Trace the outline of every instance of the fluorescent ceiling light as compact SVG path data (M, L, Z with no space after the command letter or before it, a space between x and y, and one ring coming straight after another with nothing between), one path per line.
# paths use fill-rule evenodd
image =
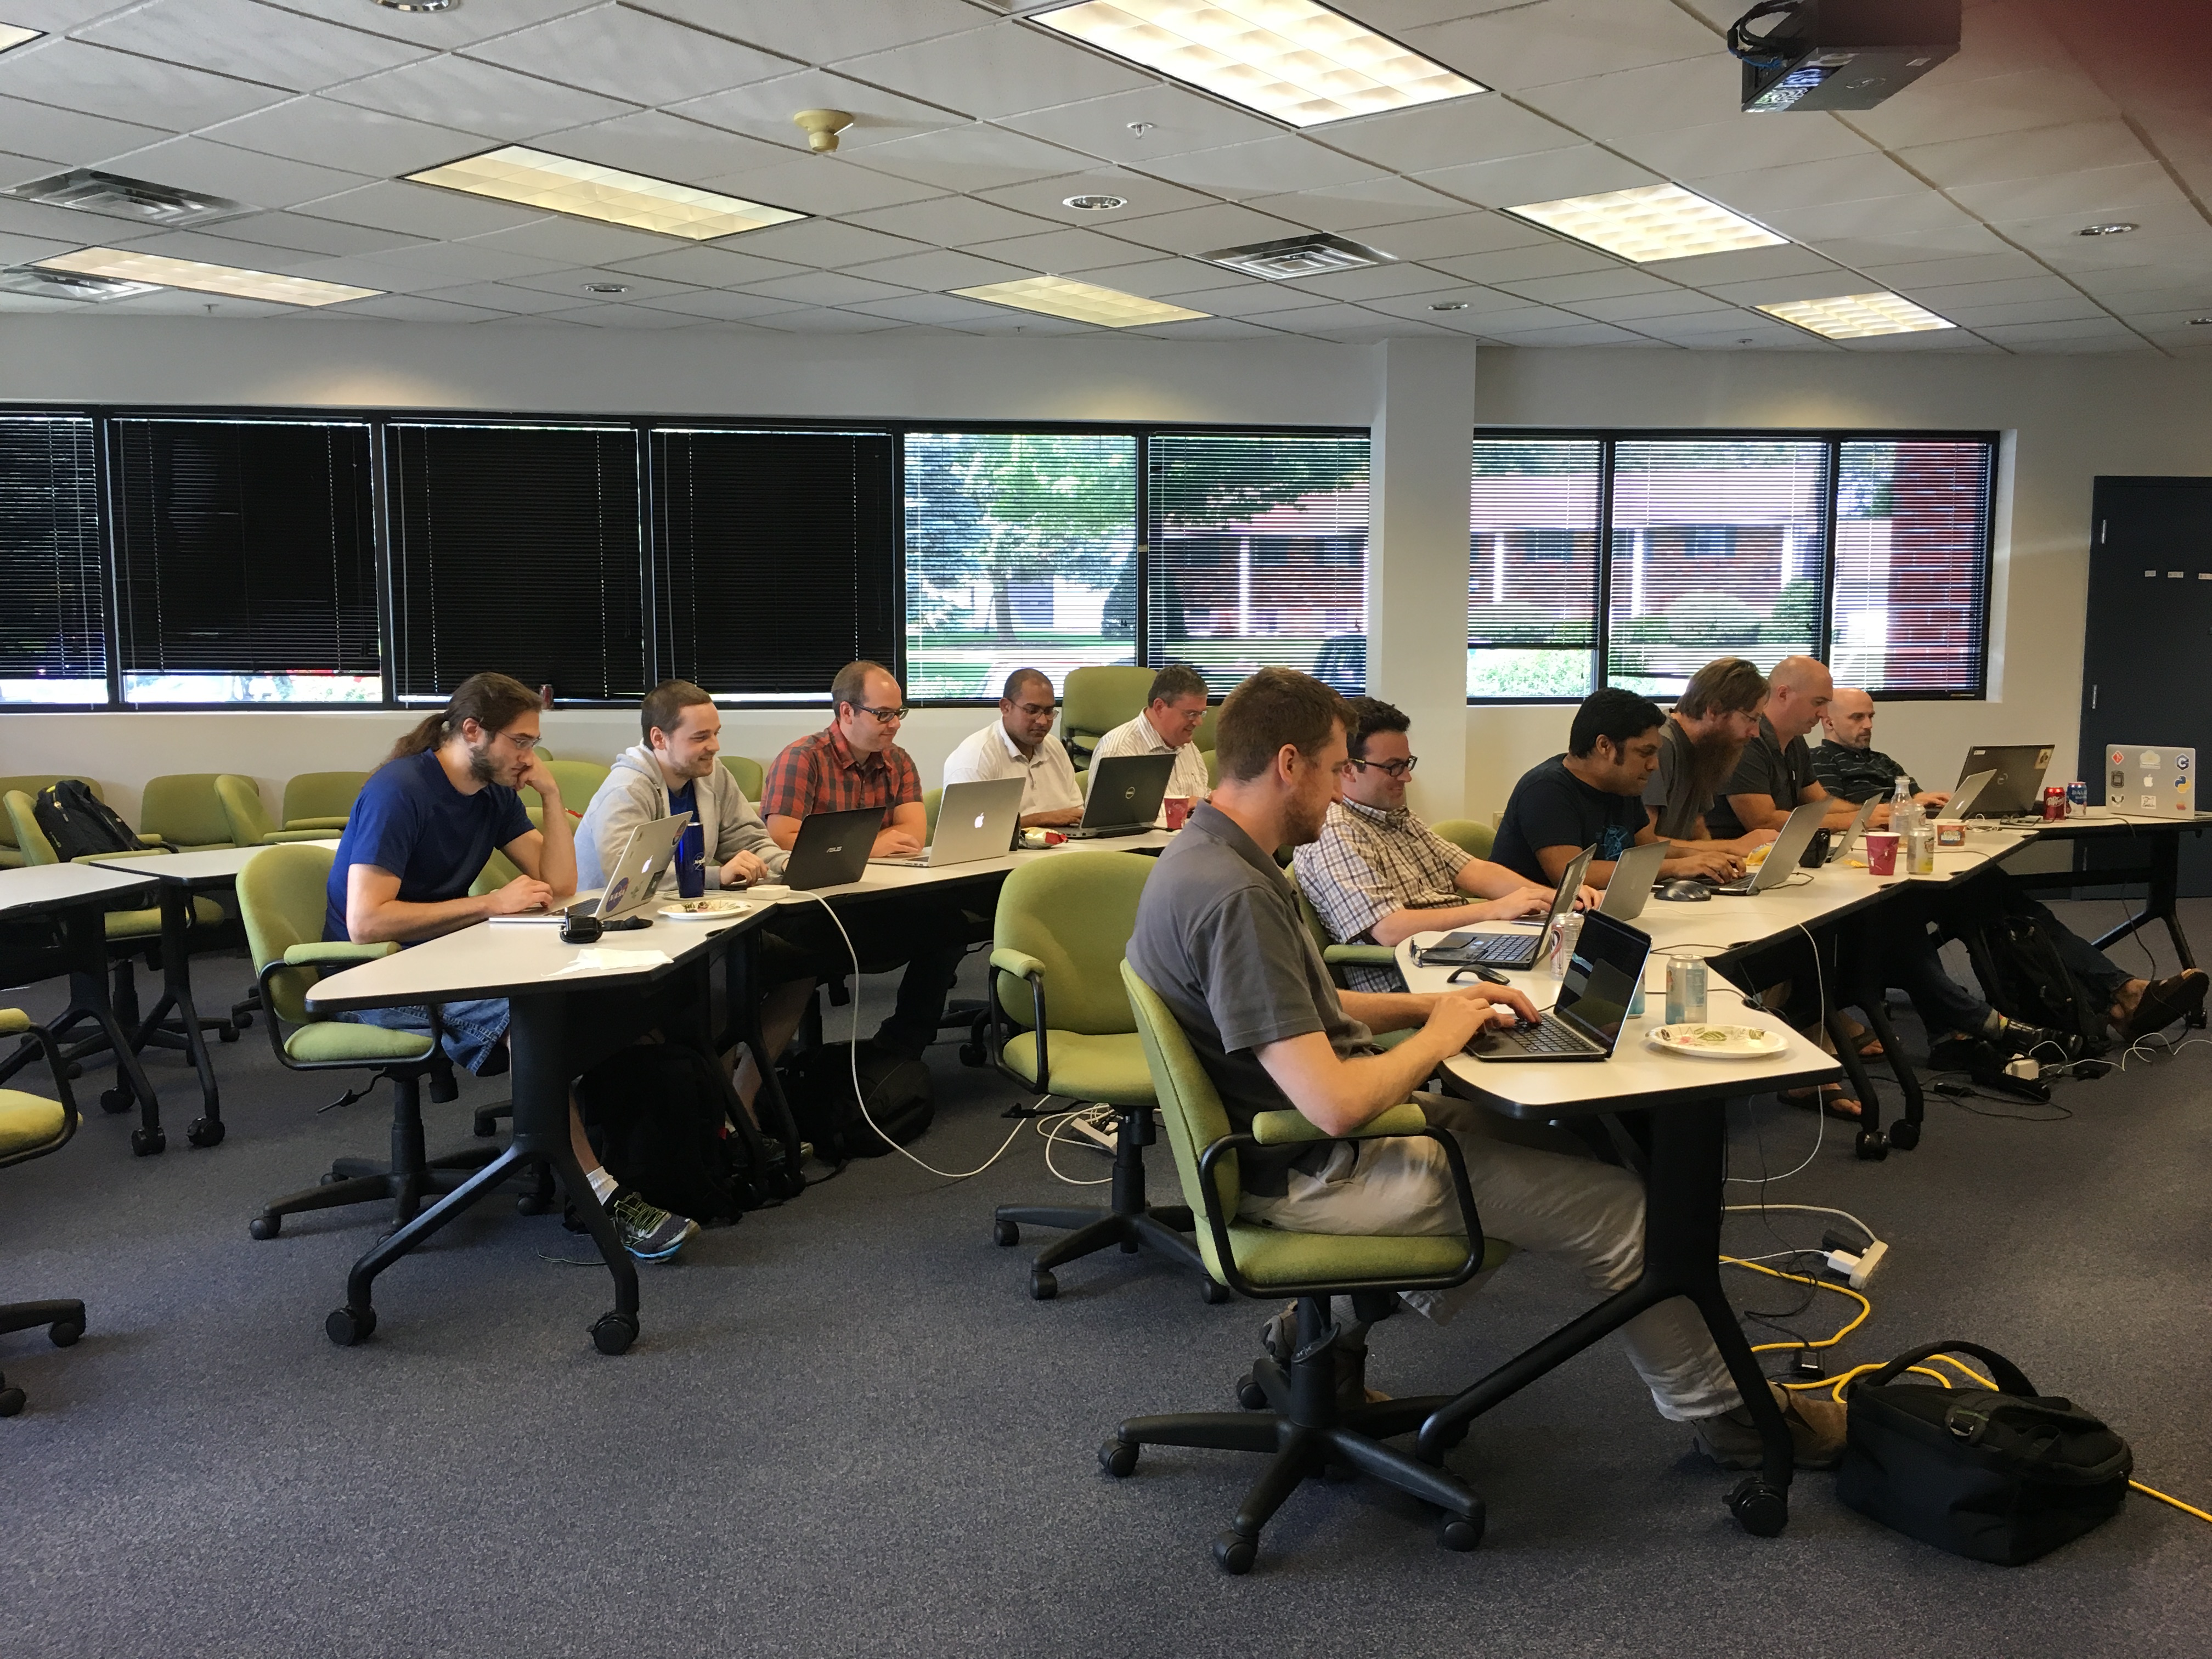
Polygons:
M1041 276L951 291L957 295L1108 327L1125 327L1206 318L1206 313L1095 285L1051 276Z
M1676 185L1666 184L1511 207L1507 211L1626 259L1640 263L1782 245L1784 238Z
M805 215L520 146L509 146L406 176L413 181L693 240L707 240L805 218Z
M1955 328L1956 325L1895 294L1875 292L1855 295L1762 305L1757 309L1830 339L1846 339Z
M1300 128L1481 93L1487 88L1311 0L1087 0L1031 17L1032 21L1293 126Z
M39 268L88 274L162 286L305 307L319 307L377 295L383 291L252 270L101 247L88 247L71 253L33 262Z
M0 52L4 52L33 40L41 38L41 31L10 24L0 23Z

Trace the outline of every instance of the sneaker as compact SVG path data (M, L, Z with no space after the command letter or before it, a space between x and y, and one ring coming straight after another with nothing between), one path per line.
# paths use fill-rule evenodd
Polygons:
M1335 1366L1336 1402L1340 1410L1364 1404L1382 1403L1390 1396L1366 1387L1364 1376L1368 1350L1365 1345L1350 1346L1339 1339L1333 1345ZM1297 1303L1291 1302L1269 1318L1262 1328L1262 1343L1266 1352L1287 1371L1297 1352Z
M1809 1390L1790 1391L1769 1382L1790 1431L1796 1468L1815 1470L1832 1469L1841 1462L1845 1445L1846 1408L1824 1394ZM1692 1425L1699 1449L1723 1469L1754 1471L1762 1468L1765 1445L1747 1407L1741 1406L1720 1415L1695 1420Z
M625 1249L641 1261L661 1261L674 1256L699 1230L697 1222L653 1206L633 1189L620 1188L606 1206L607 1212L617 1226Z
M1995 1028L1987 1032L1988 1040L2005 1055L2030 1056L2045 1064L2063 1064L2080 1058L2083 1042L2079 1036L2014 1020L1993 1011L1989 1018Z

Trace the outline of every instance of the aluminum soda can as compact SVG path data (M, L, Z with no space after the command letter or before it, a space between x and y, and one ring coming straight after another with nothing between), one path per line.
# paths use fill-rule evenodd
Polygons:
M1670 957L1667 963L1665 1016L1668 1025L1704 1022L1707 1018L1708 967L1703 960Z
M2065 785L2067 797L2071 809L2077 811L2086 809L2088 804L2088 788L2086 781L2075 781Z
M2068 787L2060 785L2046 785L2043 791L2043 817L2053 821L2064 819L2069 815L2069 799Z

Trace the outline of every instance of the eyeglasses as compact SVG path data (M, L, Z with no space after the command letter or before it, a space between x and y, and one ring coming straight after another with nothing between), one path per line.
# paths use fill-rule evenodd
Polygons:
M868 714L881 723L887 724L896 723L906 718L910 711L904 708L872 708L864 705L850 705L858 712Z
M1056 713L1058 705L1051 703L1042 705L1017 702L1013 706L1016 710L1036 719L1048 718Z
M525 734L510 731L500 733L514 748L525 754L529 754L543 740L540 734Z
M1419 757L1415 756L1388 762L1375 762L1357 758L1348 758L1346 763L1347 769L1355 769L1364 771L1370 768L1380 769L1394 779L1402 779L1412 774L1418 765Z

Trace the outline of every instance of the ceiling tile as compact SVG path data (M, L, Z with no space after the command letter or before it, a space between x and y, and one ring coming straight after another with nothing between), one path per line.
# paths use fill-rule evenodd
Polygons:
M924 244L856 226L813 220L803 222L785 224L743 234L743 252L817 268L837 268L927 250Z
M2123 120L2082 122L1910 148L1900 152L1901 161L1940 186L1984 185L2100 168L2139 164L2151 160L2142 142Z
M960 115L819 69L809 69L691 100L674 106L675 112L732 131L741 132L799 155L811 156L806 136L791 118L799 110L820 108L841 109L854 117L853 125L839 134L841 155L887 142L966 124Z
M2084 222L2104 216L2143 219L2138 209L2163 206L2178 216L2191 209L2186 198L2158 162L2144 162L1990 184L1953 186L1948 194L1986 222L1996 224L2069 214L2083 215Z
M1074 196L1107 194L1122 197L1127 204L1109 216L1117 227L1139 218L1210 204L1209 198L1176 185L1122 169L1101 168L979 191L984 198L1054 221L1091 228L1101 219L1098 212L1066 207L1066 200Z
M825 307L803 307L769 314L757 319L754 325L787 332L806 333L861 333L879 332L903 326L896 319Z
M1575 325L1586 320L1575 313L1541 305L1517 303L1461 313L1435 313L1436 320L1440 325L1453 326L1455 319L1470 319L1464 325L1465 330L1495 338L1505 338L1524 330Z
M372 181L362 173L323 167L191 137L182 137L114 159L109 170L179 188L209 191L263 208L287 208L362 186Z
M641 258L671 248L672 239L617 226L566 216L544 218L520 227L486 234L472 239L475 245L538 258L553 259L574 265L611 264L623 259Z
M424 243L380 252L368 261L387 271L408 275L407 290L420 291L428 284L416 278L443 278L434 286L450 286L464 281L514 279L558 268L559 262L501 252L474 242ZM301 274L319 274L314 267L301 266Z
M599 3L605 0L470 0L441 14L405 13L356 0L280 0L285 9L352 26L440 51L449 51Z
M649 278L712 288L729 288L801 272L806 267L795 264L767 259L720 245L681 248L642 258L620 261L612 268L615 280L626 280L625 273L634 273Z
M956 295L933 293L912 295L888 300L860 302L848 308L902 322L956 327L972 322L994 319L1004 315L1003 309Z
M1521 94L1519 100L1540 113L1593 138L1610 139L1705 125L1741 114L1741 69L1735 58L1722 51L1540 86Z
M1502 214L1477 211L1393 226L1376 235L1376 241L1387 244L1385 250L1403 259L1430 260L1520 248L1562 246L1556 238L1528 222ZM1265 199L1251 206L1265 211Z
M1927 305L1991 305L2050 301L2082 301L2081 290L2060 276L2051 274L1981 281L1948 282L1932 285L1926 283L1892 280L1899 273L1911 270L1912 267L1896 267L1888 271L1868 271L1890 290L1903 293Z
M1038 234L968 244L970 252L1034 270L1054 274L1073 274L1147 258L1151 251L1099 233L1069 228L1048 230Z
M356 29L341 27L245 0L155 0L76 32L74 38L164 61L304 93L428 56L430 48Z
M2046 268L2027 254L2007 248L2002 252L1943 258L1923 258L1895 263L1863 263L1859 268L1892 290L1909 294L1920 289L1936 290L1953 284L1988 283L2002 280L2049 280Z
M117 234L102 238L111 245L126 247L133 252L255 270L293 273L319 262L319 256L307 252L276 248L233 239L215 230L161 231L149 228L118 226Z
M22 264L64 252L74 251L83 245L81 240L70 241L0 234L0 264ZM82 302L64 301L69 305Z
M1975 302L1955 303L1937 294L1922 301L1937 314L1959 325L1981 331L1990 325L2069 321L2106 318L2107 313L2094 301L2079 294L2063 299L1994 304ZM1954 289L1947 292L1955 295L1965 291Z
M1870 213L1867 204L1858 204L1837 211L1858 222L1832 232L1826 224L1790 226L1802 243L1844 264L1862 267L1954 259L2009 258L2027 262L2027 268L2040 269L2029 257L2009 246L1993 232L1962 213L1954 214L1934 228L1894 228L1868 221L1879 219L1879 203Z
M1195 254L1227 247L1288 238L1299 234L1301 227L1231 204L1214 204L1150 216L1116 226L1116 234L1133 243L1181 254Z
M1677 283L1708 289L1716 283L1829 272L1836 268L1834 263L1814 251L1792 244L1644 263L1636 268L1646 273Z
M1234 340L1279 338L1277 331L1255 324L1230 318L1209 317L1118 331L1121 336L1170 340Z
M1741 344L1788 346L1818 338L1771 318L1737 309L1732 312L1698 313L1638 320L1633 325L1638 332L1685 345L1719 347Z
M775 166L737 172L699 181L702 187L795 211L829 216L943 196L939 188L869 171L834 157L809 155Z
M325 257L353 256L409 245L420 239L403 233L289 212L267 212L223 222L222 233L228 236L273 247L312 252Z
M1489 87L1514 89L1563 82L1646 64L1717 55L1719 44L1711 31L1670 5L1652 5L1645 0L1539 0L1504 12L1398 32L1402 42Z
M2002 356L2004 349L1962 328L1896 335L1871 337L1834 343L1841 349L1853 352L1892 353L1928 352Z
M33 203L0 199L0 232L64 242L74 247L87 246L94 238L89 233L98 227L111 227L119 231L126 222Z
M1331 147L1404 173L1415 173L1466 162L1471 157L1492 160L1577 146L1586 142L1578 135L1504 98L1480 95L1364 117L1310 130L1311 136Z
M1304 283L1275 283L1242 277L1237 285L1153 296L1169 299L1188 308L1220 315L1237 317L1259 317L1277 312L1309 309L1329 299L1344 297L1312 294Z
M1370 327L1385 319L1378 313L1368 312L1350 302L1328 301L1266 313L1267 326L1303 334L1324 334L1333 331Z
M1257 210L1325 231L1345 233L1401 227L1416 221L1455 217L1466 214L1465 204L1405 179L1388 176L1326 189L1302 189L1293 193L1250 198L1246 204Z
M1427 293L1460 286L1458 278L1419 264L1401 263L1297 279L1295 285L1306 292L1331 298L1358 301Z
M1107 96L1006 117L1003 124L1045 140L1110 161L1142 168L1155 161L1198 150L1282 137L1283 129L1275 123L1230 106L1176 84L1152 84ZM1142 133L1130 131L1134 125L1146 128Z
M1894 149L2031 129L2069 122L2110 119L2118 112L2114 104L2086 77L2077 73L2041 68L2010 76L1982 78L1959 84L1941 83L1942 69L1871 110L1851 112L1851 124L1875 143Z
M541 314L574 308L577 295L573 293L554 293L498 283L481 283L433 290L428 297L442 301L515 314Z
M255 318L271 318L295 313L299 308L181 289L164 289L101 303L94 314L112 317L132 314L182 316L198 320L212 316L228 320ZM353 301L356 305L370 304L375 301Z
M0 188L9 188L50 176L55 172L53 163L42 158L19 155L10 152L0 151L0 175L4 175L4 183L0 183Z
M632 105L465 58L445 55L332 88L327 96L344 104L514 142L606 119L631 111Z
M699 319L664 310L617 303L588 307L568 312L549 313L538 320L578 324L587 327L664 331L698 325Z
M1341 155L1296 135L1280 134L1263 140L1160 159L1146 164L1147 172L1201 192L1233 199L1364 180L1376 176L1376 164Z
M977 191L1079 171L1085 157L1003 128L978 123L898 139L872 146L857 156L854 164L952 191Z
M397 180L386 180L311 204L308 216L436 240L476 236L537 222L547 216L538 210L460 192Z
M1533 280L1547 276L1618 270L1623 268L1609 257L1583 246L1563 240L1551 240L1540 246L1503 250L1471 256L1431 258L1426 263L1469 280L1484 283Z
M1152 299L1196 293L1211 294L1216 290L1249 284L1254 280L1222 268L1195 260L1178 258L1150 258L1125 265L1090 268L1080 273L1085 282ZM1193 301L1194 308L1212 309L1209 306Z
M1501 312L1525 312L1541 308L1515 295L1461 282L1444 288L1416 295L1377 297L1362 301L1370 308L1389 314L1427 320L1444 327L1468 328L1475 325L1475 319ZM1434 308L1448 303L1459 308L1441 313Z
M696 291L683 283L640 273L626 268L602 267L568 267L517 276L509 285L563 296L568 305L614 302L590 295L591 284L617 284L628 291L620 298L623 303L655 303Z
M978 12L957 0L807 0L801 5L787 0L653 0L655 9L671 17L812 64L823 64L896 46L975 29Z
M908 204L847 215L851 222L943 246L966 246L988 241L1035 235L1054 229L1044 222L992 203L968 198L951 197L920 204Z
M278 103L287 95L279 90L65 39L32 43L0 56L0 95L18 96L75 111L179 131L192 130Z
M1156 83L1154 78L1084 48L1009 20L988 27L846 60L837 64L842 72L982 119L1057 106Z
M985 285L1036 274L1037 267L1016 265L963 252L933 250L854 267L852 274L910 288L939 291Z
M1637 270L1619 268L1605 270L1499 282L1498 285L1507 291L1540 303L1572 304L1588 301L1635 295L1650 295L1681 292L1674 285Z
M313 163L389 176L411 172L480 152L486 145L477 135L315 97L295 99L214 128L202 135L216 141Z
M1484 206L1502 208L1638 187L1662 182L1656 174L1590 144L1501 160L1448 167L1416 174L1423 184Z
M471 46L469 56L648 107L662 106L786 74L793 67L788 60L631 7L610 5L573 15Z
M1791 301L1844 296L1874 291L1867 278L1853 271L1839 270L1823 274L1763 278L1747 282L1699 285L1704 291L1747 307Z
M2091 341L2133 345L2139 338L2122 323L2107 317L2063 321L2006 324L1977 328L1974 331L1994 342L2008 346L2036 344L2060 341Z
M1874 153L1704 177L1697 182L1698 193L1765 223L1774 214L1869 200L1894 198L1927 193L1924 186L1888 155Z
M1643 334L1601 322L1584 321L1552 328L1519 331L1514 337L1515 343L1525 349L1605 346L1650 347L1656 343Z
M1816 205L1772 209L1756 216L1770 228L1796 241L1818 245L1832 240L1902 242L1905 237L1920 233L1952 233L1956 240L1949 244L1960 252L1978 251L2001 245L1963 210L1935 191L1915 187L1912 193ZM1822 248L1833 258L1845 258L1831 248Z
M698 318L726 321L741 321L791 308L791 301L758 294L696 289L646 296L636 302L650 307Z
M642 111L596 124L547 133L533 141L537 147L552 153L696 186L705 180L738 172L781 165L787 158L772 145L661 111Z
M1635 324L1648 319L1683 316L1733 308L1729 302L1688 289L1677 288L1662 291L1620 296L1566 301L1562 303L1573 311L1604 321Z
M161 129L63 110L16 98L0 98L0 150L49 160L63 168L100 166L114 157L155 143L167 135Z
M832 305L894 298L913 290L913 284L879 281L844 273L815 271L753 285L747 291L796 305Z
M1703 178L1742 171L1746 157L1756 156L1762 166L1780 166L1871 155L1875 148L1835 118L1809 113L1789 116L1736 114L1725 119L1666 132L1643 133L1612 141L1613 147L1668 177L1692 185Z

